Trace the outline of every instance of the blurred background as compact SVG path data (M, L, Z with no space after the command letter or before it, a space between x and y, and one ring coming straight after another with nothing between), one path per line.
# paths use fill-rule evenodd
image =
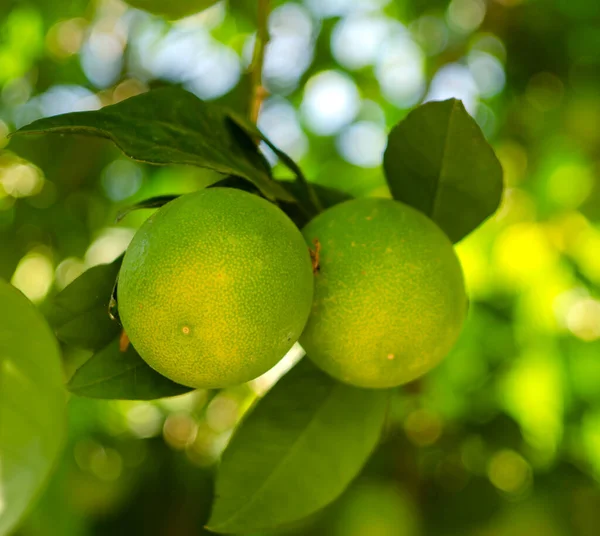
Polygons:
M472 302L469 321L455 350L431 375L398 391L381 446L358 479L338 501L311 519L283 533L293 535L374 536L596 536L600 520L600 4L589 0L302 0L273 2L264 77L268 92L258 125L279 147L295 158L313 181L361 196L387 196L381 165L388 130L414 106L428 99L461 98L495 148L504 168L506 191L500 211L458 246ZM219 179L203 169L146 166L126 159L108 142L76 137L5 138L7 133L40 117L109 105L162 84L179 84L203 99L217 100L242 112L249 102L247 69L252 51L256 1L221 2L199 14L172 24L127 6L119 0L0 0L0 274L42 307L86 268L115 259L149 212L135 211L116 226L115 215L124 207L151 196L194 191ZM69 402L69 439L56 475L19 532L19 536L200 535L211 503L214 466L240 416L300 354L295 349L277 369L248 385L218 392L198 392L153 402L101 401L72 397ZM65 348L66 377L89 356L80 350Z

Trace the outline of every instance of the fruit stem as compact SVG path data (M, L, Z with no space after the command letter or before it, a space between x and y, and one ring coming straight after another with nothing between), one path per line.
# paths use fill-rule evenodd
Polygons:
M267 94L266 90L262 84L262 75L264 60L266 46L269 40L269 36L267 24L270 7L270 0L258 0L258 8L257 29L251 66L251 96L249 116L251 121L256 124L262 103Z
M317 237L313 241L315 248L314 250L309 247L309 252L311 259L313 270L313 274L318 274L320 267L320 258L321 244Z

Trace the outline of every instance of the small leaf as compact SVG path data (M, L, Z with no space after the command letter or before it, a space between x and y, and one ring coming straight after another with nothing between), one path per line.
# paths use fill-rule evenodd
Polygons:
M116 217L116 223L120 222L125 216L132 212L136 210L143 209L150 209L159 208L163 206L169 202L181 196L179 195L164 195L147 199L126 208L119 212Z
M317 213L323 210L321 202L314 189L314 185L307 180L301 169L292 158L282 151L276 146L252 123L245 118L237 114L230 113L231 120L237 124L252 139L261 140L274 152L284 165L294 173L297 179L295 181L298 185L298 189L302 191L302 197L308 211Z
M238 177L234 176L228 176L206 187L209 188L213 188L217 187L222 188L230 188L242 190L251 193L260 195L260 191L251 183Z
M54 329L57 336L62 342L87 349L95 350L104 346L118 335L121 327L109 317L108 310L111 295L122 261L122 256L112 263L93 267L86 271L63 290L55 297L47 314L49 322Z
M297 179L296 181L279 181L298 201L297 203L291 203L280 201L279 205L282 209L298 227L302 228L314 217L319 213L315 209L310 208L312 205L307 197L307 191ZM314 183L311 185L319 199L323 210L347 200L354 198L345 192L332 188Z
M59 350L57 342L42 315L17 289L0 280L0 536L4 536L12 531L44 485L54 465L62 446L65 433L65 395Z
M472 231L495 211L499 205L503 188L502 167L479 127L459 100L451 99L446 101L426 103L413 111L391 131L384 157L384 167L389 187L394 198L418 209L435 221L447 234L453 242L457 242Z
M200 12L217 3L220 0L171 0L167 2L163 0L127 0L128 4L136 8L142 9L154 14L163 16L168 19L177 20Z
M76 371L67 386L72 393L82 396L93 398L139 400L148 400L178 395L192 390L192 388L178 384L163 376L149 367L130 344L124 353L120 349L120 340L118 338L96 353Z
M215 103L204 102L185 90L175 87L167 87L150 91L96 111L76 112L40 119L22 128L13 134L66 133L88 135L110 139L130 158L152 164L165 165L169 164L190 165L211 169L220 173L244 177L252 182L270 199L292 200L287 192L271 179L269 169L256 147L252 149L239 140L239 127L233 128L226 111Z
M310 184L319 198L323 210L335 205L353 198L353 196L343 191L333 188L314 183ZM298 180L291 182L281 182L288 190L293 195L300 201L306 201L306 192L302 184Z
M224 453L216 478L216 498L207 528L215 532L242 533L272 529L283 526L303 518L322 508L339 496L359 472L378 442L387 410L390 391L359 389L337 382L304 359L265 396L242 422Z

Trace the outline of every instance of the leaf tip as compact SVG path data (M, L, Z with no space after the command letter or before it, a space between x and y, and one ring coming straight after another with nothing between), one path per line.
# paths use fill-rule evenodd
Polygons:
M224 534L231 533L226 530L223 530L223 524L213 522L211 517L208 522L203 528L208 531L220 534Z

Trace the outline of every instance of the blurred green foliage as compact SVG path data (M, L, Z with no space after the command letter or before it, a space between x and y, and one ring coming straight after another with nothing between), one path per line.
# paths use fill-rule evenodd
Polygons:
M506 194L497 214L458 245L472 302L469 320L458 346L437 370L397 394L384 440L364 472L336 503L286 534L441 536L596 535L600 521L600 152L600 59L599 4L585 0L396 0L308 0L276 3L270 22L272 40L264 69L269 93L259 124L270 139L298 161L311 181L356 195L387 195L380 164L387 130L423 99L460 98L493 144L505 171ZM41 307L85 269L117 258L148 213L135 210L116 226L114 217L126 207L149 197L193 191L216 181L213 173L193 168L149 167L125 159L108 142L76 137L4 140L6 133L42 117L114 103L160 84L180 84L204 99L216 99L242 113L248 105L247 68L254 25L252 0L232 0L174 24L128 8L118 0L51 2L44 0L4 0L0 5L0 179L0 273ZM220 392L198 392L154 402L96 401L74 396L69 401L70 436L59 470L18 534L25 536L136 534L203 535L212 496L212 470L238 419L273 380L272 375L244 386ZM90 354L64 347L66 379ZM290 176L287 168L277 166L280 177Z

